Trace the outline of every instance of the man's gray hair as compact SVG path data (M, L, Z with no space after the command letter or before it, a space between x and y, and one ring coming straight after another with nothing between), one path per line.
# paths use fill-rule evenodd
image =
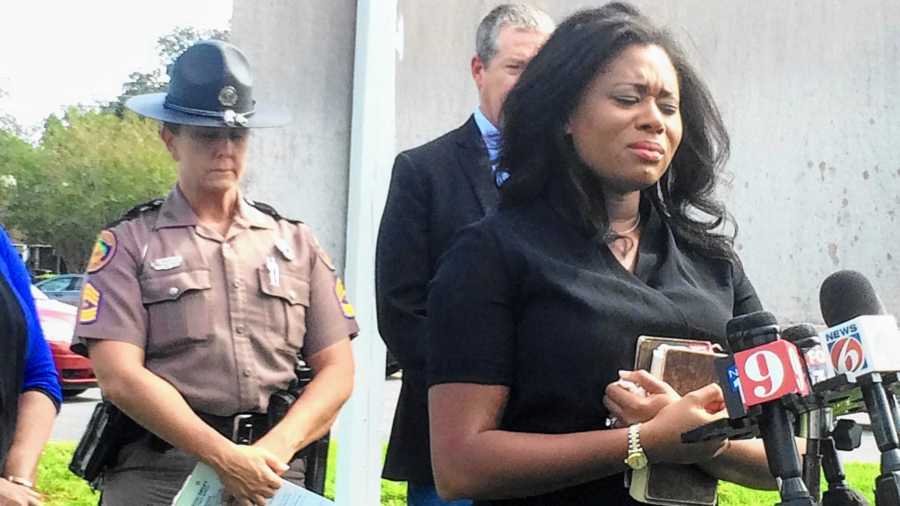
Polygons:
M490 11L482 20L478 27L476 34L476 54L484 65L488 65L490 61L497 53L497 39L502 28L509 26L520 29L537 31L549 34L555 29L555 23L547 13L540 9L526 4L518 3L514 4L501 4Z

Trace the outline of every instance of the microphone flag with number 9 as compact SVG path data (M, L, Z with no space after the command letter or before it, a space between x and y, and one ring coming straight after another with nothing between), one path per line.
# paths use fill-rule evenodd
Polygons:
M799 353L795 345L785 340L778 340L743 351L734 354L745 406L749 407L776 399L792 393L804 396L809 394L809 384L803 369Z

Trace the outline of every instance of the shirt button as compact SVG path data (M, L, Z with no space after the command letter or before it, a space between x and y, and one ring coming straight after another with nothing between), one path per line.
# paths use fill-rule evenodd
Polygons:
M231 247L229 243L223 243L222 249L225 250L229 250Z
M235 329L236 333L241 334L243 333L244 327L241 325L237 325Z
M235 288L239 288L240 284L240 282L236 280L232 282L232 286Z
M250 377L251 375L251 371L248 369L244 369L242 372L243 376L246 377Z
M176 295L179 293L179 289L176 287L170 287L168 291L168 294L172 296Z

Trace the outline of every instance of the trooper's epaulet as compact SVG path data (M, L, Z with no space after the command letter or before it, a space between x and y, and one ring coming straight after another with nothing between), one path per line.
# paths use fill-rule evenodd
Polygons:
M303 223L301 220L293 219L285 217L281 215L270 205L262 202L246 199L246 202L253 207L265 214L268 215L277 220L283 220L287 221L291 223L299 224Z
M103 228L111 228L122 222L130 220L135 218L146 212L160 208L164 202L164 198L157 198L150 201L139 204L130 209L117 219L108 224Z

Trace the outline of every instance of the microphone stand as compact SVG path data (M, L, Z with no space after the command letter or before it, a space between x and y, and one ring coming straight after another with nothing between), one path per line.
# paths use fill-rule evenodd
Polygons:
M882 373L882 381L896 430L900 431L900 408L898 405L895 390L898 379L898 372Z
M802 478L801 465L793 435L793 425L789 413L780 403L772 402L762 405L762 415L758 420L761 435L770 469L773 475L780 480L779 491L781 500L776 506L817 506L806 487Z
M821 489L820 480L822 465L822 455L823 439L827 438L830 431L831 421L831 409L825 408L820 410L813 410L804 414L802 418L805 422L806 434L806 451L803 457L802 465L803 467L802 476L810 495L814 501L819 502Z
M772 474L778 481L781 501L776 506L817 506L806 487L802 477L802 467L795 439L792 415L779 398L760 404L761 411L757 419L760 434L762 438L769 468ZM732 353L740 352L777 341L779 334L775 318L772 314L763 310L730 319L726 327L728 343Z
M832 407L822 407L803 414L806 431L806 452L803 457L803 480L814 502L821 498L821 506L869 506L865 497L849 487L836 450L851 450L857 448L860 442L858 428L856 424L848 420L841 421L835 426ZM828 485L827 491L820 495L821 487L821 475L823 471ZM840 443L835 442L835 438L840 439Z
M842 465L838 457L834 440L829 437L821 440L821 461L826 480L828 484L828 489L822 496L822 506L868 506L867 500L860 494L850 488L846 480Z
M877 506L900 506L900 450L900 446L892 409L890 405L879 373L872 373L857 378L871 422L872 431L881 455L881 473L876 479L876 487L875 494Z

